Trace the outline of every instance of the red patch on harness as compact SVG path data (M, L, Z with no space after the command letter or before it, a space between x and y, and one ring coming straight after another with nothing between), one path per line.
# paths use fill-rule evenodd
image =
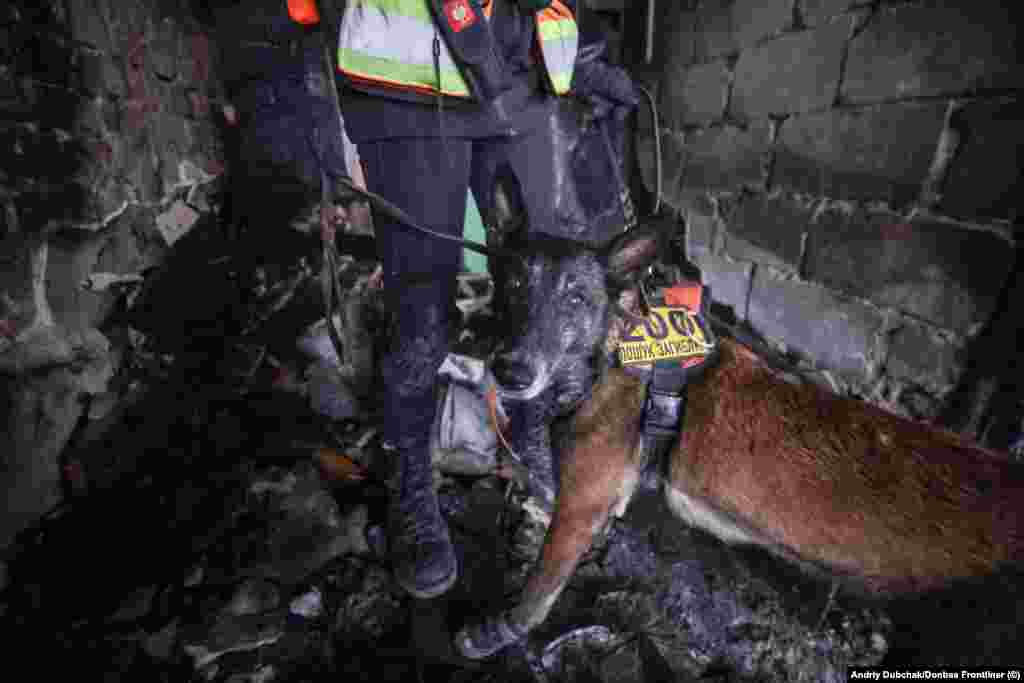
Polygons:
M665 290L664 296L666 304L672 306L684 306L696 313L701 313L703 290L701 283L688 280ZM685 358L680 361L683 367L691 367L704 362L704 356L698 357Z
M696 313L701 312L703 289L701 283L688 280L665 290L664 295L666 305L673 306L684 306Z
M474 24L478 19L469 1L470 0L447 0L444 4L444 11L450 26L454 32L458 33Z

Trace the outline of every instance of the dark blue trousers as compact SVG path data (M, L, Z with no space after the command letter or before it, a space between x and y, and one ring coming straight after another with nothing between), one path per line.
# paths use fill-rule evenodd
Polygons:
M497 173L512 173L517 180L530 220L531 231L551 231L556 225L556 187L550 141L543 130L526 135L477 139L455 138L401 138L359 143L369 189L394 203L427 228L454 236L462 236L468 188L472 187L481 210L486 212L493 203L493 183ZM461 267L461 246L422 235L378 214L374 216L379 256L383 264L385 289L395 316L390 348L382 363L384 421L383 438L403 450L427 445L435 411L434 380L437 369L448 352L455 297L455 277Z
M326 80L317 71L293 78L253 82L235 96L242 114L238 145L239 169L232 174L237 183L235 192L240 204L236 209L238 216L252 231L284 230L288 223L314 211L322 199L321 189L324 177L332 187L338 178L347 176L340 122L333 102L329 97Z

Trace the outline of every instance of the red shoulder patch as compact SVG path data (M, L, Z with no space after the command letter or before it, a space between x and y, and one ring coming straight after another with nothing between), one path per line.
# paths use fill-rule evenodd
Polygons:
M477 20L477 16L469 0L446 0L444 3L444 11L449 24L453 31L457 33L473 25Z

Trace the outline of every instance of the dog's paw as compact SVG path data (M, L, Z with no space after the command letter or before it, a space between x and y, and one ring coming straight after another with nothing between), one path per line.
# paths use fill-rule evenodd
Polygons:
M489 657L520 640L526 635L528 629L513 623L503 614L497 617L487 619L480 623L467 626L460 630L455 637L455 647L464 658L477 660Z

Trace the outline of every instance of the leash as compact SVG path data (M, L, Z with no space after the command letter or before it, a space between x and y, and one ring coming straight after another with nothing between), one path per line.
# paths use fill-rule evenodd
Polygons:
M595 122L600 131L604 147L612 167L612 173L623 212L624 221L623 232L636 225L637 221L636 209L620 166L618 156L611 140L608 120L614 114L610 113L606 116ZM650 91L642 86L636 86L643 93L648 102L652 120L652 128L654 132L655 158L655 203L651 213L656 215L660 211L662 200L662 188L663 180L661 143L658 133L659 118L656 101Z
M329 337L338 359L339 366L343 363L343 345L340 332L334 321L335 306L336 304L340 315L342 298L338 267L339 256L334 240L322 236L322 244L323 264L321 274L321 284L323 296L325 319ZM322 201L324 208L330 207L329 198L325 177L323 181Z
M648 101L652 119L652 128L654 140L655 152L655 204L652 213L656 214L660 211L662 200L663 183L662 152L660 138L658 131L659 119L656 101L652 94L648 89L641 85L637 85L637 88L644 94ZM653 7L653 0L651 0L651 4Z
M341 288L338 276L338 265L339 257L335 242L333 224L328 231L321 224L321 239L323 246L323 262L321 278L326 324L329 336L338 358L339 366L343 361L343 346L340 333L334 322L334 307L336 303L340 309L342 299ZM320 217L321 223L334 220L334 209L325 160L321 154L320 166L321 174L321 206ZM321 30L321 42L328 69L327 77L340 132L344 130L338 90L330 68L332 63L326 34ZM330 3L320 2L325 6Z
M357 197L366 201L377 210L409 229L434 238L455 243L466 249L472 250L489 257L499 257L498 250L472 241L438 232L420 225L402 209L373 192L358 187L347 177L337 178L337 183ZM343 119L339 94L335 76L338 71L336 63L326 38L327 31L321 30L321 34L324 56L323 61L336 115L339 121L339 127L343 129ZM332 13L328 17L327 22L328 28L338 25ZM321 0L322 11L330 3Z

